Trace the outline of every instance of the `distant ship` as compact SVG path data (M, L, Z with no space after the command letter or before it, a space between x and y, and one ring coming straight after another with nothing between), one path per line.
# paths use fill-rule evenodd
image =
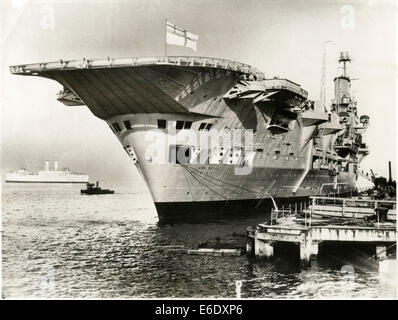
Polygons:
M6 176L6 182L21 183L88 183L89 176L85 174L72 172L67 168L63 170L58 170L58 161L55 161L54 166L54 170L50 170L49 165L49 161L46 161L45 165L45 169L37 172L31 172L24 169L20 169L9 173Z
M94 115L106 122L148 185L160 219L206 214L263 211L269 198L299 199L313 195L348 195L355 190L360 161L370 152L362 136L369 124L369 117L365 115L360 116L356 101L350 92L351 80L347 72L347 63L351 62L348 52L340 52L339 62L342 66L342 74L334 78L334 97L328 106L308 99L308 93L298 84L286 79L269 77L248 65L223 59L179 56L61 60L53 62L11 66L10 70L14 74L44 77L58 82L64 87L57 97L60 102L72 107L86 105ZM239 141L234 140L227 148L218 141L202 147L201 136L213 132L230 134L252 129L254 136L248 149ZM157 147L150 148L149 134L168 141ZM235 174L237 170L248 165L253 169L247 174ZM165 160L158 163L160 154ZM194 136L193 140L188 140L187 135ZM183 156L176 159L175 154Z

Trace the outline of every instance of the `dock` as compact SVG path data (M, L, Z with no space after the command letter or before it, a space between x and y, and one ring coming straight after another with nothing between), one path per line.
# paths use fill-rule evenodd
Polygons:
M386 257L387 247L396 244L397 236L395 213L395 202L378 200L368 200L359 204L348 198L337 198L311 197L312 203L303 213L304 217L284 211L272 210L270 221L247 229L247 253L255 255L257 259L262 260L271 259L274 255L274 244L278 242L289 242L297 245L300 251L300 258L302 266L307 266L317 257L320 243L328 241L341 242L361 242L375 245L375 256L380 259ZM387 208L391 209L379 210L377 208ZM369 210L372 205L373 210ZM323 202L322 206L319 201Z

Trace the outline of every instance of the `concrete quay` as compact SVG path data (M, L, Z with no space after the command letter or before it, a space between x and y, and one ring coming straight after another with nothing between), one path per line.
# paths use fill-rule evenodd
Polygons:
M375 246L375 254L378 258L382 258L386 256L386 247L393 244L397 241L396 225L392 223L379 224L377 223L371 226L331 224L329 221L319 220L308 221L303 219L299 219L294 216L289 216L277 219L277 224L268 224L264 223L247 229L247 254L254 254L258 260L271 259L274 255L274 249L273 245L277 242L288 242L296 244L300 250L300 259L303 266L310 266L310 261L318 255L319 248L319 244L325 241L336 241L373 243Z

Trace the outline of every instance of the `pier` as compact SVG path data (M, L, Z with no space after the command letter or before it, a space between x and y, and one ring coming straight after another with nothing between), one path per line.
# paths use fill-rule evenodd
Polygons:
M396 236L395 204L391 201L378 201L376 207L373 200L366 200L368 205L360 204L350 205L347 212L346 203L354 200L335 198L327 198L328 201L335 203L323 204L320 209L319 201L325 201L323 197L311 197L313 203L304 212L304 218L289 212L272 210L270 223L263 223L247 229L247 253L255 255L257 259L262 260L271 259L274 255L274 245L278 242L287 242L296 244L300 251L300 259L303 266L310 266L310 261L317 257L320 243L328 241L341 242L361 242L375 245L375 256L380 259L386 257L387 246L391 245L396 243ZM320 213L323 217L319 219L313 218ZM389 206L391 209L377 210ZM342 204L340 215L338 208ZM386 210L391 211L391 214L386 213ZM374 206L371 211L369 206ZM373 217L374 222L370 221Z

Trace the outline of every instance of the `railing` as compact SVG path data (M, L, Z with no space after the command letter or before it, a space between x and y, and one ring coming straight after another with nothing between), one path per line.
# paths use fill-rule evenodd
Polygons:
M275 222L280 218L282 218L294 215L305 212L310 202L306 201L299 201L301 202L296 202L292 205L291 203L287 205L282 205L282 207L280 208L271 209L271 222L270 220L271 225Z
M383 200L363 199L342 198L324 197L312 196L311 199L312 204L310 208L311 216L314 215L351 218L363 218L367 216L376 214L376 209L382 207L389 208L389 216L393 219L396 214L396 201Z

